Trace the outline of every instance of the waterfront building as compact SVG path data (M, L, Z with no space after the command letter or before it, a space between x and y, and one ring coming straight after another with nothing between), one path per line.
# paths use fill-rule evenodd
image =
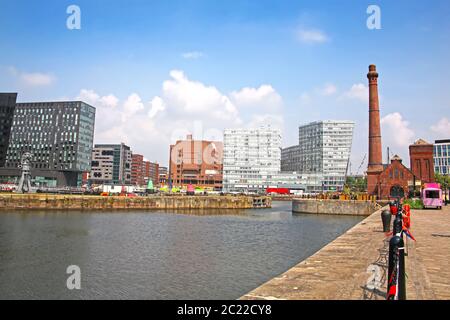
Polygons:
M431 183L435 181L434 174L433 148L433 144L431 144L422 139L419 139L413 144L409 146L410 158L410 167L416 179L420 180L421 183Z
M142 186L147 185L149 180L151 180L154 186L159 185L159 163L153 163L145 159L143 155L137 154L132 154L131 173L131 184L133 185Z
M328 120L313 122L299 127L299 144L282 150L282 160L281 165L282 171L291 172L296 172L313 175L317 175L323 178L323 191L338 191L342 190L345 183L345 178L347 173L352 144L354 126L354 122L343 120Z
M378 92L378 79L379 75L375 65L370 65L367 77L369 81L369 156L367 174L367 194L376 196L380 199L396 198L408 196L416 191L420 190L420 179L429 180L434 179L434 174L430 172L431 164L430 146L423 140L418 140L414 145L410 146L410 156L411 170L404 165L402 159L397 155L391 159L391 163L387 164L382 164L382 146L379 103Z
M409 196L410 192L414 191L414 185L415 177L412 171L402 164L402 159L396 154L391 160L390 164L384 166L384 168L377 178L377 188L379 191L378 197L381 199L396 198L400 197L401 198ZM420 190L420 186L418 186L417 190Z
M168 168L166 167L160 166L158 171L159 173L159 184L160 186L164 186L167 185L168 181Z
M284 189L288 189L292 193L300 193L315 194L324 192L324 187L323 183L324 179L323 174L308 174L293 172L280 172L273 175L271 180L269 181L270 183L269 188Z
M433 154L434 158L434 171L442 175L449 175L450 173L450 139L445 139L447 140L436 140L434 146L434 150Z
M188 135L186 140L178 140L175 144L170 146L169 181L173 187L177 187L184 188L190 185L211 190L222 190L223 168L223 143L218 141L194 140L192 135Z
M137 154L132 154L131 173L131 184L133 185L142 186L145 184L144 175L145 166L144 163L144 159L143 155Z
M0 93L0 167L4 167L6 162L7 149L8 149L11 130L13 122L14 111L16 106L17 93Z
M130 147L122 143L120 144L96 144L92 152L92 167L90 177L90 182L95 185L105 184L116 185L114 184L127 185L131 185L131 179L132 153Z
M280 173L281 167L281 134L280 130L267 127L262 127L257 129L226 129L224 132L224 163L223 190L226 192L263 192L269 187L274 184L274 176Z
M144 173L143 171L144 177L144 181L145 185L147 185L149 180L151 180L154 186L158 186L159 184L159 164L148 161L144 159Z
M299 145L295 145L287 148L283 148L281 152L281 171L286 172L300 172L302 167L301 158L301 148Z
M83 173L90 170L95 120L95 108L81 101L63 101L59 102L47 102L17 103L14 112L13 123L11 129L8 149L6 159L5 168L0 171L3 180L16 181L21 173L20 167L22 154L30 151L32 155L31 166L32 181L35 185L51 187L62 186L81 186Z

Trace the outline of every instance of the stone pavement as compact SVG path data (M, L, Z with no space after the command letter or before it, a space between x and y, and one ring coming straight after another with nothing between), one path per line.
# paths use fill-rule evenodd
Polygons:
M407 283L407 298L412 300L415 299L426 300L431 299L446 300L450 299L450 206L446 206L441 210L414 210L412 213L412 219L411 231L417 242L407 240L408 257L406 259L406 271L408 276Z
M305 300L309 299L328 300L384 300L386 296L386 276L389 238L383 233L380 215L380 210L372 215L310 257L291 269L242 297L243 300L278 299ZM450 207L446 207L442 211L434 210L420 210L412 212L412 232L418 242L407 241L408 255L406 259L407 277L407 299L450 299L450 221Z

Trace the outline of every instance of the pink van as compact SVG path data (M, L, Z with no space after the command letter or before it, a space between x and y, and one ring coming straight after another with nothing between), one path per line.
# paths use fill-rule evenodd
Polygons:
M434 183L428 183L430 184L425 184L425 186L422 192L422 198L423 204L425 208L429 208L433 207L435 208L442 209L443 203L442 195L442 191L440 187L440 184Z

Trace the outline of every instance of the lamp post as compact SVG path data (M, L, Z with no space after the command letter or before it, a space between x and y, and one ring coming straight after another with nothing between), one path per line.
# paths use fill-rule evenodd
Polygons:
M449 188L447 179L448 175L448 173L445 173L444 176L445 195L443 196L445 197L444 202L446 206L448 202L448 194L447 196Z

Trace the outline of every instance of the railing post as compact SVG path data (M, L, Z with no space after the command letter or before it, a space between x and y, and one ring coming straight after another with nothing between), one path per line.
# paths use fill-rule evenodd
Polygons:
M395 234L390 241L389 246L389 258L388 275L387 300L406 300L406 292L405 269L404 242L401 236Z
M388 210L383 210L381 213L381 217L383 225L383 232L385 232L385 233L390 231L391 218L392 216L390 211Z
M393 236L390 241L389 246L389 260L388 271L387 300L406 300L406 289L405 266L405 245L402 236L403 225L402 212L402 207L399 201L397 203L398 212L393 224Z

